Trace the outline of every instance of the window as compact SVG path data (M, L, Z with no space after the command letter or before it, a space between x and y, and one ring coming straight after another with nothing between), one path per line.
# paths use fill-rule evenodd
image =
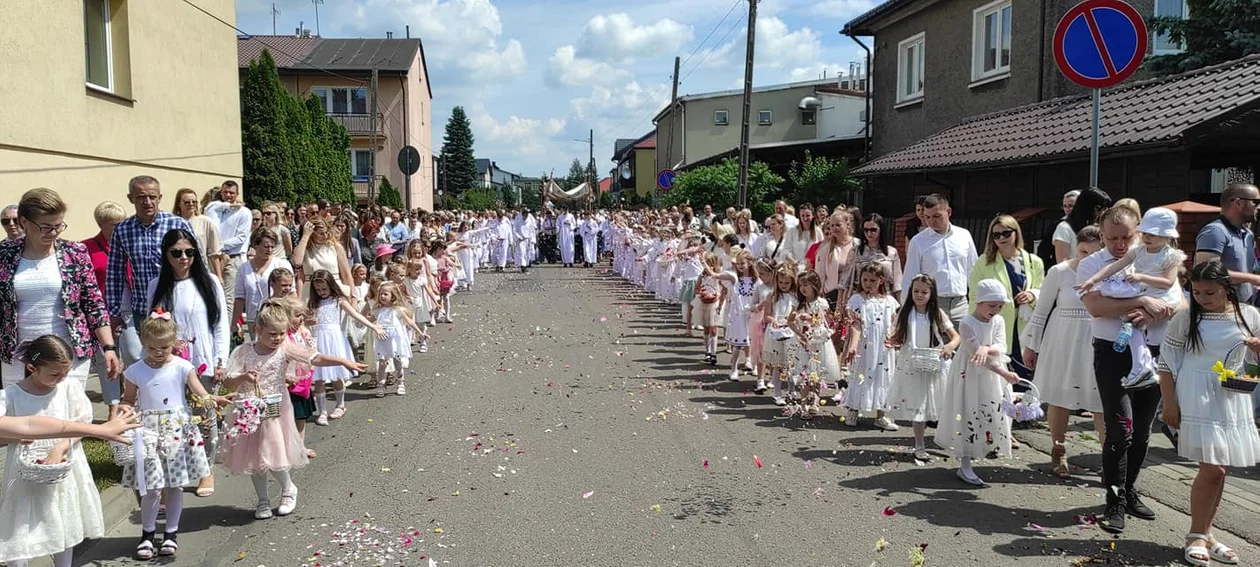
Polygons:
M924 87L925 33L920 33L898 43L898 71L897 102L909 102L918 100L923 97Z
M315 87L310 90L323 104L328 114L367 114L367 89L355 87Z
M372 169L371 157L372 157L371 151L367 149L352 149L349 153L351 163L352 175L354 181L366 181L370 178Z
M86 81L88 85L110 92L114 91L113 64L110 18L110 0L84 0L85 44Z
M1158 17L1175 17L1185 19L1189 19L1189 8L1187 0L1156 0L1154 15ZM1154 37L1152 53L1156 55L1173 54L1183 51L1184 47L1181 43L1172 41L1168 34L1162 32Z
M816 125L816 111L811 109L807 109L805 110L801 110L801 123L805 125Z
M758 111L758 123L761 125L768 125L772 124L772 111L764 109Z
M1009 73L1010 68L1012 3L1008 0L1001 0L974 10L972 80L977 81Z
M714 125L728 125L728 110L716 110L714 113Z

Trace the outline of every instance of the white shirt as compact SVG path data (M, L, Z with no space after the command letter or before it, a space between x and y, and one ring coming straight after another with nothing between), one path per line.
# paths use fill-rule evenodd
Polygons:
M1081 260L1078 264L1076 275L1078 284L1083 283L1091 277L1100 272L1108 265L1121 259L1112 255L1107 249L1103 248ZM1119 318L1105 318L1093 317L1091 323L1091 329L1094 338L1109 341L1114 341L1118 334L1122 325ZM1133 266L1132 265L1103 281L1124 281L1133 270ZM1081 294L1083 298L1085 294Z
M799 224L799 219L795 216L789 213L784 213L784 224L786 228L790 230L796 228Z
M269 279L272 272L276 269L282 267L292 272L293 268L287 260L278 258L273 256L261 271L255 272L253 268L252 262L243 262L235 277L234 299L240 298L244 301L243 315L247 321L253 321L263 301L271 296Z
M53 334L64 339L69 339L69 334L63 314L66 306L61 297L62 279L56 254L52 254L39 260L29 260L19 255L19 262L12 281L17 307L16 318L18 334L18 344L35 339L46 334Z
M247 252L253 216L250 209L244 206L236 207L224 202L210 203L206 208L205 214L218 221L220 237L223 253L233 257Z
M969 231L961 227L951 226L948 232L940 234L933 230L925 230L914 236L908 246L901 290L909 290L914 276L923 272L936 280L938 295L942 297L962 297L968 295L968 284L970 273L978 258L978 254Z

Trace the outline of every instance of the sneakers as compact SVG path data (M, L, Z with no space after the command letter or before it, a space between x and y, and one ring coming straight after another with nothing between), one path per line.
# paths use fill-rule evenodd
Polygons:
M754 389L754 392L760 394L765 392L768 388L767 384L765 383L764 379L758 379L758 380Z
M383 398L387 395L385 391L384 386L378 386L375 393L375 397L378 398Z
M316 418L316 424L322 426L329 426L329 418L327 414L321 414Z
M259 520L264 520L272 518L273 514L269 500L260 500L256 506L254 517Z
M1146 506L1136 491L1132 489L1126 490L1125 507L1129 514L1144 520L1154 520L1156 516L1153 510Z
M894 432L899 430L899 427L890 419L887 416L876 418L873 424L878 429L889 432Z
M428 349L427 340L423 340L419 343L418 350L419 353L427 353Z
M838 404L844 402L844 396L843 392L838 392L830 398L831 402Z
M397 386L396 393L398 396L402 396L406 395L406 390L405 383L400 380Z
M740 375L738 370L733 370L729 375L728 377L730 381L739 381L739 379Z
M1146 368L1139 372L1131 373L1120 381L1121 386L1127 389L1143 389L1159 384L1159 379L1157 374L1150 369Z
M290 514L295 510L297 503L297 498L298 490L296 486L290 485L286 491L282 492L280 504L275 513L280 516L286 516Z
M924 449L916 449L913 454L914 458L919 461L926 462L931 462L933 459L931 455Z
M859 412L855 410L846 410L844 416L844 424L852 428L856 428L859 426L860 418Z
M1123 532L1125 528L1125 504L1118 500L1108 504L1103 515L1097 519L1097 523L1101 528L1109 533L1118 534Z
M774 404L777 406L786 406L787 404L787 400L783 397L779 396L781 397L775 397L774 400Z

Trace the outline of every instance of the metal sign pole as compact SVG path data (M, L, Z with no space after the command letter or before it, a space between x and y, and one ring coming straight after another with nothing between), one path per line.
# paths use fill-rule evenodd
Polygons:
M1092 90L1092 129L1089 177L1089 182L1091 187L1098 187L1099 165L1100 123L1101 89L1096 88Z

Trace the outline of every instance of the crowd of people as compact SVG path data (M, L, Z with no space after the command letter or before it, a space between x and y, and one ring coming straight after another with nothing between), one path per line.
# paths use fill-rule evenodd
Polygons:
M1053 441L1049 469L1068 479L1065 438L1070 413L1092 417L1101 443L1106 506L1096 517L1101 529L1120 534L1128 517L1155 518L1136 488L1156 419L1182 456L1200 464L1191 492L1191 523L1183 554L1189 564L1237 563L1237 554L1211 533L1229 467L1253 467L1260 455L1254 375L1249 381L1245 365L1260 351L1258 298L1260 271L1252 228L1260 195L1255 185L1235 184L1221 194L1221 216L1195 234L1192 263L1178 248L1178 217L1162 206L1143 211L1134 199L1115 200L1095 187L1064 195L1064 215L1035 253L1018 220L1006 214L993 217L982 240L952 222L949 198L938 194L916 197L903 260L892 245L894 226L877 214L862 215L857 207L793 206L781 201L759 227L748 210L729 209L720 221L707 205L699 216L691 208L613 213L608 239L614 272L659 300L680 306L678 320L685 336L702 331L705 364L718 365L718 334L722 334L729 353L729 380L748 379L787 415L811 420L832 402L845 426L858 428L868 415L874 428L897 432L899 420L912 426L916 460L931 461L926 434L931 427L935 446L960 462L956 474L966 485L985 486L972 464L979 459L1008 457L1019 445L1011 431L1022 422L1046 416Z
M999 214L981 240L951 221L952 209L945 195L918 196L903 258L894 244L893 223L851 207L775 202L774 213L758 224L749 210L694 208L594 211L545 204L541 210L407 212L372 206L355 210L324 201L302 206L270 201L251 211L233 180L204 193L180 188L168 213L158 179L139 175L127 186L128 207L106 200L93 209L99 233L83 242L65 240L67 203L52 189L32 189L0 214L6 235L0 253L0 434L9 439L55 439L10 445L0 511L17 520L0 525L0 560L13 567L50 554L58 567L69 565L74 544L103 534L100 504L77 436L93 435L132 443L115 450L125 485L141 495L140 559L176 554L185 486L204 499L215 494L214 465L253 478L259 520L294 512L299 492L291 472L319 456L304 441L307 423L325 427L347 415L346 390L355 381L379 397L405 394L413 353L424 354L438 323L453 323L455 294L474 289L478 271L528 270L534 263L593 266L608 258L614 272L660 300L677 305L683 334L703 337L703 362L716 366L725 341L731 381L747 379L788 415L810 420L834 404L844 425L894 431L910 424L916 460L933 460L928 442L959 460L958 479L983 487L975 460L1006 457L1020 445L1010 430L1047 407L1053 473L1067 479L1065 435L1071 412L1093 417L1102 447L1106 505L1097 522L1113 534L1124 530L1126 517L1154 518L1135 489L1156 419L1184 457L1199 462L1184 557L1193 565L1238 558L1210 532L1229 466L1253 466L1260 455L1253 396L1246 394L1245 352L1260 352L1260 314L1252 305L1260 275L1252 229L1260 196L1255 185L1232 185L1222 194L1220 218L1198 231L1190 269L1180 251L1177 214L1089 188L1064 195L1064 216L1034 254L1017 218ZM76 481L41 487L20 471L67 464ZM85 381L97 375L111 421L94 427ZM273 508L269 480L278 483L278 505Z

